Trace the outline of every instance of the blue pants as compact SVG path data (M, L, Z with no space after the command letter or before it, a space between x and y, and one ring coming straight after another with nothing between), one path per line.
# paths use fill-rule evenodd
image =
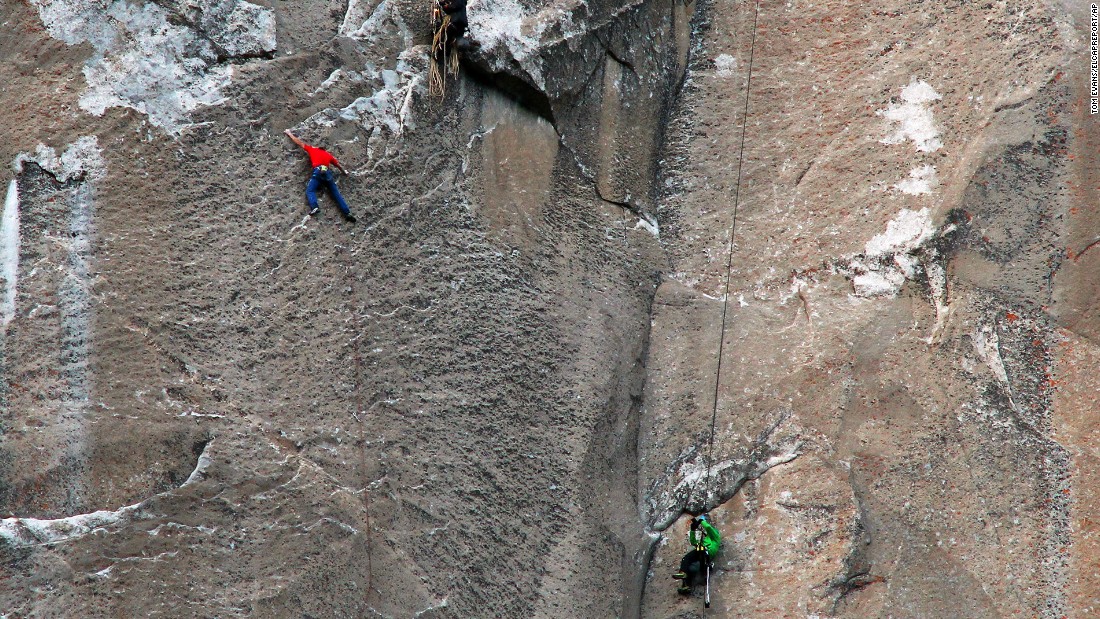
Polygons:
M340 193L336 184L331 170L322 170L320 166L313 169L311 176L306 189L306 196L311 210L318 208L317 190L322 183L327 187L330 194L337 204L344 216L350 216L350 209Z

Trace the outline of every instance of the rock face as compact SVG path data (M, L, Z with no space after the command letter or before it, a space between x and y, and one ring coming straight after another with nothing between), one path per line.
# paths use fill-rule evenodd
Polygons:
M1100 439L1095 429L1097 343L1097 124L1089 112L1088 6L1080 3L768 2L478 0L469 4L470 34L480 42L440 99L428 95L428 4L410 1L0 0L0 161L10 162L0 227L0 617L700 617L703 592L679 596L670 577L687 547L688 514L709 511L725 537L711 577L712 617L1091 617L1100 605L1097 528ZM302 194L309 172L306 156L281 134L286 127L334 153L352 173L338 182L359 223L342 222L326 196L320 216L308 218Z

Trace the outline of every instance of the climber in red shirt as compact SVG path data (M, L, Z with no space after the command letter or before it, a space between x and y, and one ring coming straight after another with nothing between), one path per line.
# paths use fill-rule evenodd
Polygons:
M306 144L288 129L285 132L292 141L306 151L310 158L312 168L312 173L306 189L306 196L310 208L309 215L316 215L319 211L317 196L317 190L323 182L326 186L347 221L354 223L356 219L350 212L349 208L339 191L330 168L334 167L340 170L343 174L347 175L346 171L334 156L323 149Z

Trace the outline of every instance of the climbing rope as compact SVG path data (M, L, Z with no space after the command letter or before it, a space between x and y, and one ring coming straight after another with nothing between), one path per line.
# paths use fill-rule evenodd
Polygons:
M445 94L446 84L446 77L448 73L457 76L459 69L458 50L452 45L447 32L452 18L440 9L435 0L431 0L432 7L430 23L434 33L429 64L429 93L433 96L441 97Z
M726 327L733 254L739 205L739 197L742 178L744 156L745 138L747 131L747 120L755 46L760 0L754 0L754 14L743 111L742 133L740 141L738 160L738 169L735 186L734 203L731 228L728 240L728 259L725 283L716 375L714 386L712 415L708 445L707 466L703 504L705 508L710 496L713 461L713 452L717 415L719 389Z

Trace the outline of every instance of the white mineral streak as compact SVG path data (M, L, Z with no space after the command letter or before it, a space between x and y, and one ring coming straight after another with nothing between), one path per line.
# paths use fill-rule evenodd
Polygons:
M469 36L480 43L484 52L492 52L499 47L507 50L507 55L522 65L537 86L545 87L541 61L538 51L541 46L543 34L552 29L562 39L568 39L584 31L586 24L573 22L572 15L577 2L554 3L533 14L528 14L517 0L473 0L468 5Z
M369 69L357 75L362 78L381 82L380 87L369 96L358 98L339 110L330 108L319 112L305 121L303 126L334 126L338 120L351 121L376 134L384 127L394 136L400 136L408 129L416 129L413 111L414 96L425 92L423 72L414 64L423 57L418 51L406 49L399 57L394 69L373 70ZM376 140L372 137L369 144Z
M0 326L5 332L15 313L20 244L19 215L19 198L17 181L12 180L9 184L0 225L0 276L4 281L3 295L0 299Z
M898 294L905 281L905 276L898 270L889 268L881 269L853 261L853 266L865 266L867 270L853 278L854 295L865 298L892 296Z
M931 165L924 165L911 170L908 178L901 181L892 187L908 195L919 195L931 193L938 184L935 167Z
M370 3L363 0L349 0L343 21L338 29L339 36L350 36L358 30L366 27L366 22L374 15L382 5L388 3L384 0L373 12L370 8Z
M933 302L936 312L936 322L930 335L927 339L928 344L935 344L942 334L948 319L952 312L952 307L948 299L947 277L945 270L940 264L930 261L925 267Z
M942 98L928 83L913 78L908 86L903 88L901 94L901 103L892 103L884 110L877 112L889 122L888 135L880 142L886 144L901 144L908 140L912 141L919 152L934 152L943 146L929 104Z
M41 144L37 146L34 153L21 153L14 159L13 168L16 173L23 173L24 162L34 162L55 177L60 182L66 182L77 179L96 181L106 176L106 165L96 136L84 136L76 140L59 156L54 148Z
M204 447L197 461L195 469L193 471L180 487L183 488L200 481L206 477L206 471L212 462L212 458L208 454L213 443L211 439Z
M443 599L438 601L434 604L422 610L415 613L414 619L425 615L448 607L448 598L444 597Z
M896 295L907 279L915 274L918 260L911 254L935 234L928 208L924 208L919 211L904 209L888 224L885 232L874 237L866 243L864 255L851 259L849 269L858 275L853 276L854 295L861 297L879 297Z
M347 79L356 83L364 81L364 76L356 71L339 68L331 73L309 96L313 97L326 91L341 81Z
M728 54L721 54L714 59L716 73L714 74L718 77L723 78L734 77L737 63L736 58Z
M6 540L11 546L22 547L62 542L80 537L126 519L138 509L140 504L135 504L112 511L99 511L62 518L45 520L33 518L7 518L0 521L0 539Z
M989 368L995 377L1005 389L1011 401L1011 391L1008 377L999 348L999 338L994 327L989 324L984 324L976 328L971 338L973 348L978 356Z
M332 126L337 119L355 122L369 130L384 127L394 136L399 136L407 129L415 129L412 113L413 95L424 90L423 70L416 68L422 61L423 49L414 50L413 35L395 5L389 0L383 0L371 11L369 3L362 0L351 0L339 30L340 35L363 41L378 39L390 31L400 33L406 49L400 54L394 67L380 70L368 65L363 71L334 72L321 85L317 92L327 89L341 79L349 78L356 81L369 80L380 81L382 86L369 96L358 98L340 110L327 109L311 117L306 123Z
M108 526L129 521L140 514L143 502L122 507L113 511L102 510L89 513L54 519L21 518L17 517L0 520L0 539L6 540L13 547L23 547L62 542L78 538ZM214 441L209 441L198 459L196 467L181 488L205 477L205 471L211 462L208 452Z
M169 22L169 12L155 3L132 4L124 0L31 0L50 35L71 45L88 43L95 49L83 68L88 90L80 97L80 108L98 117L111 107L128 107L147 115L151 123L175 135L185 126L188 113L201 106L214 105L224 100L220 92L231 80L232 66L221 65L216 44L225 56L251 55L275 50L275 24L273 10L239 1L218 23L220 28L209 33L200 33L190 27ZM199 7L217 13L220 3L207 1Z
M57 306L61 319L60 340L62 355L58 366L64 387L54 430L66 438L62 452L43 453L44 461L66 459L78 462L86 460L88 447L86 424L91 379L88 367L90 355L92 312L90 282L95 191L97 182L106 175L106 166L96 136L81 137L58 155L56 149L40 144L34 154L23 153L16 157L13 166L20 174L27 162L34 162L61 182L78 181L62 195L69 211L67 232L59 238L59 244L65 251L65 262L55 265L62 274L56 290ZM79 490L82 483L77 479L73 486Z
M340 35L359 40L371 40L379 38L388 30L394 29L401 35L405 49L413 48L413 35L401 16L396 6L389 0L384 0L375 7L373 11L369 11L369 3L359 0L351 0L345 15L345 18L338 31Z
M676 472L676 485L660 492L653 499L655 505L664 512L657 515L656 522L670 523L677 516L681 498L692 494L708 476L713 480L719 480L728 470L741 468L750 465L740 473L747 479L758 478L772 468L793 461L801 455L802 441L793 441L778 445L768 445L774 454L762 461L724 460L714 463L709 468L702 459L683 462Z
M360 97L338 112L339 118L356 122L368 128L381 126L387 128L393 135L401 135L406 128L415 129L415 124L412 114L412 95L424 83L421 75L408 71L406 67L400 65L397 70L384 70L379 73L383 86L368 97Z
M649 233L659 239L660 237L659 223L656 219L648 215L641 215L634 227L635 230L642 230Z
M912 252L933 236L935 232L928 208L923 208L919 211L904 209L888 224L885 232L872 238L865 246L865 254L869 257L879 257L891 254L899 254Z

